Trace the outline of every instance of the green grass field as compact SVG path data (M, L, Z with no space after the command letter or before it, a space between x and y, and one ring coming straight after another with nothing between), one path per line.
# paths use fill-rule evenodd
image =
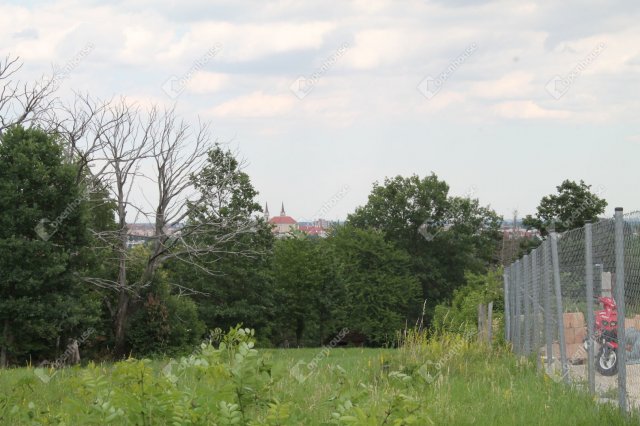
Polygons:
M402 349L316 349L256 350L241 336L218 349L207 347L180 361L128 361L114 364L67 368L52 375L53 371L24 368L0 371L0 425L36 425L121 424L142 425L187 424L314 425L337 424L376 425L476 424L481 425L617 425L637 423L638 418L621 418L616 407L596 403L593 398L538 374L531 362L517 359L503 350L480 347L457 336L443 336Z

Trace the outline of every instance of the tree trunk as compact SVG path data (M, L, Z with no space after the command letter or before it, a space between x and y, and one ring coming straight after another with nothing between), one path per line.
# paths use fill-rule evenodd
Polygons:
M296 322L296 343L297 347L300 347L303 334L304 330L304 319L303 319L299 317Z
M128 317L129 303L130 297L125 290L122 290L119 295L118 303L116 313L114 324L115 332L115 352L116 356L120 356L124 355L126 343L126 325Z
M115 356L123 356L125 351L126 341L126 325L128 317L130 295L127 292L127 272L126 267L127 245L127 226L124 219L125 215L123 211L120 220L120 244L118 281L119 291L118 300L114 322L115 352Z
M5 318L4 322L3 333L3 344L0 350L0 368L7 368L7 348L9 340L9 320Z

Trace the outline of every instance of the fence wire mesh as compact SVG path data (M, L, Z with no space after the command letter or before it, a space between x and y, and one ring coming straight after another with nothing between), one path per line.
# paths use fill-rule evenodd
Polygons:
M505 268L504 279L506 323L505 334L516 354L537 357L539 366L554 380L567 382L593 393L601 400L616 403L623 409L640 409L640 212L625 214L617 210L615 217L559 234L552 233L534 250Z

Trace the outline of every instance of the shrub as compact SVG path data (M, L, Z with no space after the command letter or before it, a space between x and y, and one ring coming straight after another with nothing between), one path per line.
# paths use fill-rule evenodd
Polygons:
M149 294L143 306L133 314L130 320L128 334L128 342L135 356L145 356L157 354L175 354L186 351L198 343L205 330L204 324L199 320L195 303L189 299L175 296L167 296L164 300L154 294Z
M436 330L456 332L465 331L472 331L477 329L478 305L493 302L493 313L494 320L498 321L503 317L504 309L503 292L502 269L497 269L481 275L472 273L465 274L466 284L455 290L450 304L441 304L436 306L432 325ZM501 336L501 333L496 333L495 336Z

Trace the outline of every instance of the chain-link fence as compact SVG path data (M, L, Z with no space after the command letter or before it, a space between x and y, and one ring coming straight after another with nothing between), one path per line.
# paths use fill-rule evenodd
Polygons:
M505 305L505 335L517 354L537 357L539 365L552 378L581 386L601 399L618 403L623 410L640 408L640 212L625 214L617 208L615 217L559 234L552 232L539 247L505 268L504 277Z

